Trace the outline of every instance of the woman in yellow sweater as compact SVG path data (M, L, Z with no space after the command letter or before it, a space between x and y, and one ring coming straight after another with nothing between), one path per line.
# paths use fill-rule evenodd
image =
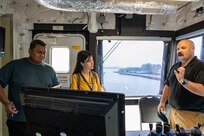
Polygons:
M99 80L98 75L96 72L92 71L94 67L94 63L92 54L88 51L83 50L79 52L77 56L77 60L75 68L73 73L72 76L70 88L73 90L82 90L91 91L102 92L102 88Z

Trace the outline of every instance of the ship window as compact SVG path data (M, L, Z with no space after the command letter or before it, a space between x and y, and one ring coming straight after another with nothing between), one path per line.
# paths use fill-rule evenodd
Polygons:
M192 40L194 42L195 46L195 56L199 57L197 58L200 59L204 60L204 58L201 56L204 56L203 51L202 51L204 47L202 46L203 40L202 42L203 37L201 36L193 38L189 39Z
M101 61L103 65L99 66L103 68L100 72L102 85L104 86L106 92L111 92L124 93L126 96L126 102L128 98L134 98L138 99L142 96L149 95L158 95L163 88L165 76L164 74L166 69L167 57L168 53L168 48L170 44L169 40L154 40L156 41L150 40L145 41L139 40L98 40L99 49L98 54L99 52L102 57ZM125 108L126 112L126 131L140 130L140 119L139 108L137 104L133 105L126 104ZM149 127L148 124L143 124L143 129L148 131ZM135 102L134 100L131 102Z
M55 47L51 48L51 64L57 73L67 73L69 72L70 62L69 63L70 59L70 53L69 48L65 47Z
M147 41L125 40L102 40L103 60L103 84L107 92L116 92L123 93L127 96L141 96L150 94L155 95L159 94L162 70L163 57L165 44L163 41Z

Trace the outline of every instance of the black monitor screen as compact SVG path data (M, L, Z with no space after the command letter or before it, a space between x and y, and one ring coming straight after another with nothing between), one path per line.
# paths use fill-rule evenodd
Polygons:
M5 28L0 26L0 56L3 56L5 52Z
M125 136L125 97L123 94L115 93L109 93L101 92L103 93L82 91L77 91L62 89L44 88L24 87L22 92L23 92L22 102L26 117L30 128L31 136Z

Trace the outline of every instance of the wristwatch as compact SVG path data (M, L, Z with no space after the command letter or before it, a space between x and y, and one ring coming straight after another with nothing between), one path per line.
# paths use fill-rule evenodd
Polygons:
M188 83L188 80L186 79L184 79L182 85L184 85Z

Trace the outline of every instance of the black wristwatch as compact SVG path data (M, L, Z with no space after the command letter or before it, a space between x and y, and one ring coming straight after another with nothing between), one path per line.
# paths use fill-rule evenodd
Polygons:
M186 79L184 79L182 85L184 85L188 83L188 80Z

